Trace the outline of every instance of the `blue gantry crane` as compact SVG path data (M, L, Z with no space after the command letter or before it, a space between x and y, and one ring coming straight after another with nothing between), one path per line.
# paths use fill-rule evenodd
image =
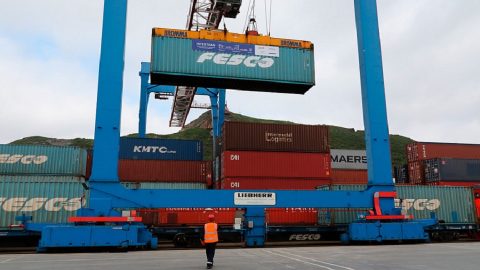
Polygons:
M362 191L301 191L189 190L157 190L127 189L119 183L117 175L120 129L127 9L127 0L105 0L95 128L93 170L88 186L89 196L87 207L80 210L70 224L41 224L26 222L26 229L41 232L40 251L52 248L77 247L156 247L157 241L131 210L139 208L188 207L234 207L246 209L245 218L246 222L245 235L246 246L263 246L265 237L265 227L264 208L269 207L361 208L370 208L372 213L368 216L350 225L348 231L342 238L346 241L427 240L426 227L434 224L436 220L414 220L403 214L394 206L395 189L392 179L389 135L387 118L376 0L354 0L361 81L362 98L368 165L368 187ZM140 133L145 130L145 116L148 94L153 91L172 93L175 86L149 85L148 81L149 65L144 63L140 74L142 79L142 102L145 106L140 111ZM217 96L219 101L211 102L219 105L214 114L220 119L223 114L221 110L225 91L199 88L196 93L212 97ZM221 125L219 121L213 132L218 136Z

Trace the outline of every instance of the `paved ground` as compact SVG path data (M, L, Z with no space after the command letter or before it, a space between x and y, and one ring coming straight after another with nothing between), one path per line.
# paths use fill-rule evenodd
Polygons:
M264 270L291 269L323 269L332 270L373 269L412 269L419 270L428 269L437 270L441 269L450 270L480 270L480 243L464 243L401 245L369 246L325 246L247 249L218 249L214 269L245 270L249 269ZM92 269L109 270L119 270L168 269L204 269L205 258L203 250L166 250L120 253L78 253L56 254L0 254L0 270L22 270L26 269L45 270L88 270Z

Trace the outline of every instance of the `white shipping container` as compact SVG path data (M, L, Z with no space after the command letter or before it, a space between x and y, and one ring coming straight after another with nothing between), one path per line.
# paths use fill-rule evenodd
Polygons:
M359 150L337 149L330 149L331 159L331 168L334 169L360 170L367 170L367 159L366 150Z

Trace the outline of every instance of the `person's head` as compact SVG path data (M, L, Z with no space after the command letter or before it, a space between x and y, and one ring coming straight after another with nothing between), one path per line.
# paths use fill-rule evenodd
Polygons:
M209 214L208 216L208 220L211 222L215 221L215 216L213 214Z

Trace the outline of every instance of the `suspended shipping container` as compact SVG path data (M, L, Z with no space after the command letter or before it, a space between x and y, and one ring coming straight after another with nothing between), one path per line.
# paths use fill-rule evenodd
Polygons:
M206 30L192 31L158 28L154 28L152 32L151 67L151 80L152 84L177 85L234 89L257 91L303 94L315 84L313 43L307 41L273 38L266 36L260 36L237 34L224 31L212 31Z
M161 208L159 209L138 209L137 213L142 217L143 223L149 226L201 226L208 222L208 215L213 213L215 216L215 222L220 225L233 225L235 221L235 217L242 217L242 210L238 210L235 208L212 208L208 210L204 208Z
M480 144L467 144L445 143L418 142L417 142L407 145L407 157L409 162L443 157L448 158L473 159L480 159Z
M118 172L120 181L129 182L188 182L211 183L212 179L212 164L208 161L179 161L157 160L119 160L119 168Z
M322 153L304 153L282 152L262 152L240 151L225 151L222 153L221 172L223 178L235 177L268 178L312 178L316 179L321 178L330 178L330 155Z
M325 153L329 153L328 136L328 127L324 125L313 125L281 124L252 123L244 122L234 122L226 121L223 127L222 148L229 151L233 150L254 151L304 152Z
M39 223L65 223L69 217L76 215L76 211L86 204L86 192L82 185L84 181L83 178L70 176L8 176L2 175L0 178L0 227L6 227L13 224L19 224L14 218L23 214L28 215L33 217L33 221Z
M318 210L314 208L267 208L265 212L266 224L269 226L278 226L282 225L291 226L301 226L316 225L318 216Z
M330 149L331 159L331 165L332 169L351 170L367 170L367 156L365 150L359 150L337 149Z
M320 186L326 186L330 184L331 179L310 179L306 180L301 178L259 178L237 177L232 178L225 178L221 180L220 185L220 189L249 190L310 190L315 189Z
M186 160L199 161L203 160L203 151L202 142L197 140L185 140L163 139L137 138L127 138L120 138L120 151L119 158L122 159L147 160Z
M32 175L60 175L85 176L87 154L86 150L79 148L71 147L20 145L0 145L0 174L5 175L15 175L19 174Z
M475 223L477 219L475 210L473 189L466 187L426 186L403 185L396 185L397 195L396 206L404 209L408 214L412 214L415 219L430 219L433 212L437 219L446 223ZM343 224L350 223L358 218L358 215L365 215L368 209L340 209L338 210L331 210L331 222L337 224ZM364 190L366 185L335 185L330 188L333 190Z
M480 182L480 159L463 159L441 158L437 158L435 159L425 160L425 176L426 182L451 181L456 181L467 182L471 181L476 182Z

